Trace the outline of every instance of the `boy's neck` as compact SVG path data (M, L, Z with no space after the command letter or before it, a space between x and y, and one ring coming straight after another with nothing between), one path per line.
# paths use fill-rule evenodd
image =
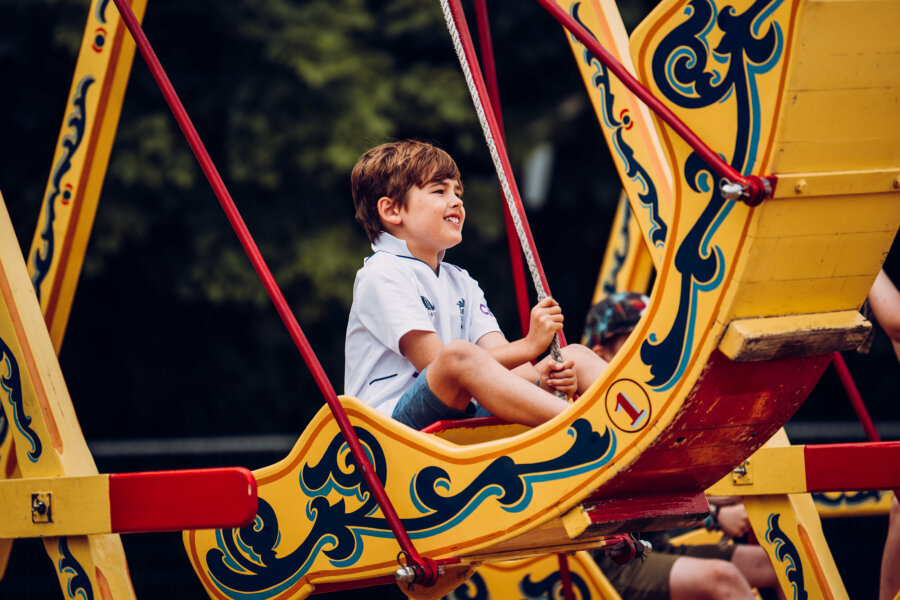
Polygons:
M425 263L437 274L439 271L439 266L445 255L446 250L442 250L436 253L418 248L408 240L404 238L400 232L384 231L389 235L402 242L411 256Z

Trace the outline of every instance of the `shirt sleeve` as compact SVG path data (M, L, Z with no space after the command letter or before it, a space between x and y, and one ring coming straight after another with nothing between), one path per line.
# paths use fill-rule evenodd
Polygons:
M383 268L383 265L373 265L372 269L364 269L359 275L354 293L354 304L358 304L358 316L361 324L383 345L399 355L399 340L405 334L413 330L436 331L428 310L420 296L413 274L407 273L401 268Z
M493 331L502 332L496 319L489 308L483 291L475 280L470 278L472 283L472 290L469 297L473 300L472 307L470 314L471 321L469 329L469 337L468 341L475 343L485 334Z

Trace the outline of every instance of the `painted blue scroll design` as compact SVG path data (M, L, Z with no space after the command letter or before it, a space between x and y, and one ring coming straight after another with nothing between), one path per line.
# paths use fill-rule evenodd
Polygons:
M779 522L780 513L769 514L765 540L770 544L775 544L775 556L779 563L785 563L784 572L794 591L793 600L807 600L808 594L805 588L803 570L800 554L794 544L780 527Z
M870 504L877 504L887 492L878 490L872 491L843 492L835 496L827 495L823 493L816 493L810 494L816 504L830 508L854 508Z
M68 546L68 537L59 537L58 548L60 555L58 562L58 570L60 574L69 576L65 590L68 598L72 599L79 598L82 600L93 600L93 593L91 581L84 568L78 561L71 552Z
M730 161L731 166L745 174L751 172L757 160L761 118L756 76L772 69L783 56L783 42L780 25L772 22L763 36L759 35L760 29L783 0L758 0L743 13L737 14L732 6L727 6L721 11L709 0L691 0L685 12L687 19L667 34L655 50L651 63L654 80L665 97L676 105L691 109L699 109L734 97L736 106L736 133ZM654 331L641 345L641 359L650 366L651 378L646 382L658 391L667 391L680 380L687 368L695 340L697 305L700 294L717 289L724 279L726 265L722 250L711 241L734 206L734 201L724 199L719 190L718 181L710 168L695 152L684 163L685 178L692 190L700 194L709 194L709 201L676 251L675 268L681 275L676 317L668 333L660 340ZM707 39L715 24L723 33L720 43L712 50ZM718 67L707 70L711 62L728 65L722 73Z
M524 600L539 600L566 597L562 590L562 579L559 571L555 571L539 581L532 581L529 573L518 584L520 594ZM573 589L577 591L576 596L580 600L590 600L592 596L589 588L584 579L577 573L571 571L570 576Z
M281 536L275 509L262 497L254 523L240 529L216 531L217 545L206 553L207 568L214 585L228 598L249 598L261 591L275 595L293 586L307 573L321 552L336 569L355 565L363 555L366 537L392 538L393 534L359 473L342 437L336 435L317 464L307 464L301 469L300 484L307 496L306 515L311 524L310 531L294 550L276 555ZM412 478L409 487L413 502L421 514L401 519L411 539L429 538L462 522L482 504L493 497L505 511L518 512L527 508L533 498L533 484L563 479L596 469L608 463L616 453L615 433L607 428L602 434L593 431L588 420L578 419L570 427L571 446L555 458L534 463L517 464L510 456L499 456L456 494L444 495L451 487L451 478L445 470L436 466L425 467ZM378 441L368 430L356 427L356 431L370 458L376 475L383 484L386 480L386 460ZM348 508L347 499L353 497L362 503L355 509ZM332 504L327 496L336 491L342 497Z
M450 593L442 597L442 600L490 600L490 595L483 577L476 571L468 580L456 588Z
M9 347L1 337L0 339L0 365L5 366L5 376L0 369L0 390L5 394L7 405L11 407L12 421L17 430L30 443L31 448L27 453L28 459L33 463L37 463L42 453L42 443L39 436L30 426L33 418L25 414L23 398L23 392L18 362Z
M613 259L613 265L607 276L602 283L602 289L606 297L618 292L617 279L627 257L630 245L630 229L629 229L632 213L628 201L622 203L622 224L618 232L617 240L621 240L621 248L613 250L612 261ZM610 239L609 243L613 243L615 239Z
M110 0L98 0L95 11L96 10L95 14L98 21L102 24L106 24L107 22L106 11Z
M632 127L632 118L624 111L617 118L615 112L615 98L610 85L610 75L607 69L594 53L585 47L582 57L585 64L595 70L591 83L600 93L602 107L601 114L605 126L612 131L612 141L615 152L622 164L627 177L641 185L642 189L638 194L639 203L648 211L651 226L648 236L652 244L657 247L664 247L668 229L667 225L659 214L659 198L655 184L646 169L635 159L633 149L624 141L624 132ZM590 31L581 20L578 13L582 2L575 2L570 5L569 12L576 21ZM574 42L579 43L573 36Z
M4 443L6 439L9 434L9 430L8 421L2 409L0 409L0 446Z
M92 76L88 75L79 80L72 103L73 109L66 121L66 125L71 128L72 132L64 136L61 141L63 153L51 172L51 184L49 193L45 201L45 224L40 236L43 241L42 246L36 249L32 257L33 272L32 282L39 301L41 296L41 286L48 273L53 260L55 245L54 232L53 228L56 214L56 200L61 194L66 201L71 197L71 190L62 190L62 179L71 168L71 160L83 140L86 124L86 99L88 90L95 80Z

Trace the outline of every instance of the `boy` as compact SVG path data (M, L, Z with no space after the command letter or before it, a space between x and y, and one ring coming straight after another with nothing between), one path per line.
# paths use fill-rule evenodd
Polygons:
M528 336L509 343L500 331L477 282L459 267L442 262L445 252L461 242L465 215L460 174L451 156L430 144L410 140L379 145L364 154L352 171L351 180L356 217L370 239L374 251L357 274L345 345L345 392L417 430L437 421L493 414L506 420L533 426L545 422L567 409L568 402L553 395L555 389L569 395L582 391L599 376L607 363L582 346L565 347L561 364L546 358L533 367L529 362L544 351L564 322L557 302L548 297L533 308Z

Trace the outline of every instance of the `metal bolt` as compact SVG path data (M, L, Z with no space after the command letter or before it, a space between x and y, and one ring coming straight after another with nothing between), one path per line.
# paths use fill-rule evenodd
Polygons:
M46 505L43 501L39 499L35 499L33 503L32 510L35 514L40 515L44 515L47 509Z
M805 179L800 179L795 186L795 192L799 194L802 194L805 190L807 186L807 183Z
M35 493L31 494L31 501L32 523L52 523L52 502L51 493L45 492L43 493Z

